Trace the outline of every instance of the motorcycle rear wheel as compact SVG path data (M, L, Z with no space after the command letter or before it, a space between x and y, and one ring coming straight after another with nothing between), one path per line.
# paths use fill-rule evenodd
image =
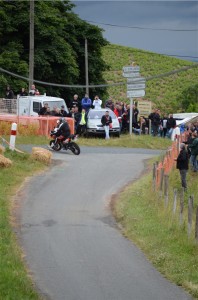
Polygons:
M60 151L61 149L62 148L60 143L55 143L55 140L51 140L50 143L49 142L51 148L56 151Z
M72 151L74 155L79 155L80 153L80 148L75 142L71 142L70 145L70 147L69 147L71 151Z

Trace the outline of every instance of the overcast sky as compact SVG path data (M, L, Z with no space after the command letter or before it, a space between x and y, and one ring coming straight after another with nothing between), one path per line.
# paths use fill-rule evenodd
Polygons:
M198 1L111 1L97 1L93 0L87 1L80 0L76 1L72 1L76 6L73 10L83 20L96 22L97 25L105 30L103 36L110 42L116 44L152 51L158 53L173 55L197 57L196 61L198 61ZM132 28L125 28L128 27L139 27L142 29ZM111 24L116 26L102 25L104 24ZM196 60L192 58L188 58L191 60Z

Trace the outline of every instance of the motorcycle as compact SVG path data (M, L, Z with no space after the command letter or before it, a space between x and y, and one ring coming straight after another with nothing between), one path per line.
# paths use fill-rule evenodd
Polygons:
M55 135L55 131L51 131L50 134L50 136L54 139L52 140L51 140L49 144L51 149L55 150L56 151L60 151L61 149L65 150L69 150L75 155L79 155L80 153L80 148L75 141L77 140L77 136L72 134L66 140L64 136L63 138L57 137Z

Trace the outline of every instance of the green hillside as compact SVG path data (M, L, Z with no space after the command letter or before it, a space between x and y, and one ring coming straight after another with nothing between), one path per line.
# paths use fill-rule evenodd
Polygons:
M137 49L115 45L111 45L103 47L103 58L110 67L108 71L104 72L104 76L107 83L124 82L128 81L122 75L122 70L123 66L131 65L133 61L140 66L140 75L148 79L148 77L165 73L195 64L195 63L188 61L170 57L163 55ZM183 91L190 87L194 86L198 81L198 68L195 68L166 77L146 81L146 96L142 99L147 99L153 102L154 106L158 107L165 113L182 111L181 105L178 99ZM130 100L126 98L126 84L121 86L116 86L108 87L108 94L114 98L112 99L127 102Z

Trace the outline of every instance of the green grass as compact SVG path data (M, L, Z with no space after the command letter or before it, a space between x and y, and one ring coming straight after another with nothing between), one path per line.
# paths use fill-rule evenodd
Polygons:
M190 66L194 64L193 62L183 60L138 49L111 44L104 47L103 50L103 59L110 67L109 71L104 72L104 77L107 83L125 82L125 85L108 87L107 92L115 100L123 101L128 103L129 101L126 97L126 78L123 78L122 71L123 66L131 65L132 61L135 61L140 67L140 75L146 78L155 75L157 75L179 69L185 66ZM198 68L194 68L183 72L166 77L150 80L146 82L146 94L143 99L149 100L163 112L166 113L181 111L181 105L179 101L177 101L178 96L187 88L197 84L198 72Z
M159 193L153 193L152 186L151 173L147 174L139 180L126 188L119 196L115 204L114 211L117 219L122 225L123 234L133 241L146 255L158 270L167 278L173 282L189 291L198 300L198 246L195 242L194 235L194 228L190 238L187 237L187 199L189 195L193 193L195 197L195 206L198 205L198 194L197 177L193 173L189 172L188 177L188 194L185 195L185 222L181 227L179 224L179 209L178 207L176 216L172 216L173 196L173 188L180 188L180 180L178 170L174 170L170 175L169 204L167 209L164 208L164 197L160 198Z
M136 148L159 149L167 149L171 144L172 143L170 139L166 139L157 137L153 137L148 135L140 135L142 136L134 135L130 136L129 134L124 134L117 138L112 138L108 141L103 138L105 137L85 138L79 137L77 141L77 143L81 146L114 147L121 147ZM46 137L42 136L17 136L16 141L16 145L25 144L44 145L48 144L50 139ZM5 137L7 141L9 141L9 137Z
M19 299L40 299L40 298L35 291L31 279L27 274L27 271L23 264L22 253L19 247L11 224L14 220L10 218L12 209L14 208L15 203L13 203L11 199L16 193L17 188L20 186L25 178L44 168L42 164L32 160L28 154L20 154L7 150L5 156L9 158L14 162L11 168L0 168L0 258L0 299L14 300Z

